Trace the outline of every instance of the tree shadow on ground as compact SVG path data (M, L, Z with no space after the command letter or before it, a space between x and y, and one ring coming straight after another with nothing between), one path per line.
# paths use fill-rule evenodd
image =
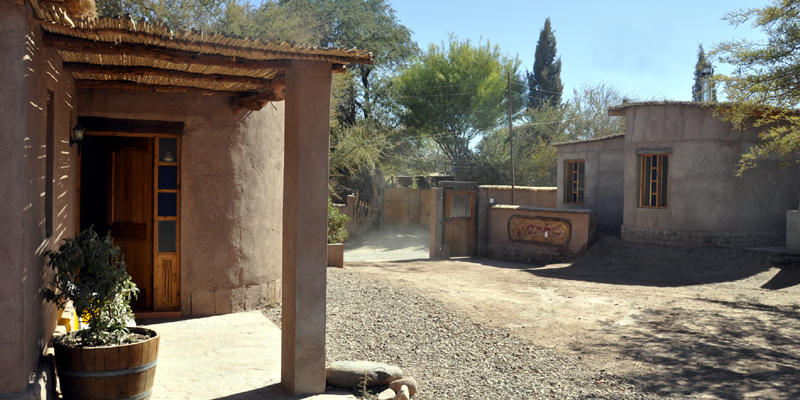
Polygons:
M678 309L654 310L645 314L642 321L619 341L603 345L606 349L621 353L636 366L627 376L658 394L687 395L727 399L753 398L800 399L800 317L796 306L770 306L740 302L701 300L707 305L706 310L684 310Z
M729 248L703 247L672 247L629 243L612 236L601 236L600 241L585 254L572 263L552 264L527 270L532 274L544 277L612 284L668 287L685 286L741 280L769 270L773 267L793 269L793 262L780 254ZM775 283L764 286L768 289L779 289L800 283L800 273L787 273L784 277L778 278Z

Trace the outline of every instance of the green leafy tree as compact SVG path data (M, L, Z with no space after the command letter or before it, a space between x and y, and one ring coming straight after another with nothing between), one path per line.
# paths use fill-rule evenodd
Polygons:
M705 101L716 102L717 100L715 83L712 78L714 69L712 64L706 57L702 44L698 47L698 57L694 74L695 82L693 87L692 96L692 101Z
M547 104L554 105L559 105L561 102L563 87L560 76L561 70L561 58L556 56L556 40L551 25L550 18L547 18L543 27L540 33L535 52L533 71L527 73L528 89L528 108L534 109Z
M456 168L470 168L473 154L469 144L479 136L492 130L508 119L508 73L511 73L512 87L523 84L517 72L519 61L501 54L498 46L492 46L488 40L476 47L468 40L462 41L451 35L449 42L440 47L433 45L419 57L418 61L407 68L397 77L398 103L404 108L399 120L412 132L430 137ZM512 106L516 111L522 106L521 96L513 94Z
M217 24L217 19L224 14L224 0L96 0L97 14L115 16L129 15L136 20L143 19L150 21L161 21L172 29L192 27L203 30L208 30Z
M514 162L515 184L523 186L555 186L557 171L557 151L549 144L566 140L563 121L566 109L558 106L546 106L526 110L521 119L522 123L514 126ZM485 184L494 184L511 185L510 137L507 129L499 129L484 137L477 147L476 163L480 165L479 172L470 179Z
M602 137L626 132L624 117L613 117L608 115L608 108L621 104L625 98L619 91L602 83L593 86L584 84L573 90L573 96L565 105L566 111L564 115L564 126L567 140L582 140Z
M314 44L318 46L367 49L373 53L375 60L374 65L349 65L347 73L335 76L332 89L331 162L332 189L338 194L360 191L365 202L372 200L376 187L383 183L383 169L393 151L409 150L404 146L395 146L399 133L391 80L398 68L404 66L410 58L419 52L418 46L411 38L411 31L399 22L389 3L384 0L283 0L279 4L296 12L317 15L319 37Z
M353 126L358 118L370 119L373 113L379 113L386 107L387 95L382 92L383 86L377 81L384 80L398 68L406 64L407 60L419 52L418 46L411 38L411 31L398 21L394 11L386 0L284 0L279 2L280 6L299 13L316 15L320 33L318 41L314 44L325 47L335 47L367 49L374 54L375 61L373 65L350 65L344 78L339 79L346 88L343 92L347 95L338 99L335 110L342 118L338 121Z
M737 10L726 15L725 19L734 26L750 21L754 27L761 29L766 36L765 40L757 42L747 40L723 42L715 46L714 53L720 62L731 64L734 68L732 74L727 76L716 75L715 80L723 85L723 92L731 103L719 111L721 115L739 127L743 127L751 123L763 129L760 135L764 142L742 155L739 172L758 165L758 161L777 153L785 160L797 155L800 144L800 119L794 110L800 102L800 34L800 2L796 0L773 0L771 5L760 8Z

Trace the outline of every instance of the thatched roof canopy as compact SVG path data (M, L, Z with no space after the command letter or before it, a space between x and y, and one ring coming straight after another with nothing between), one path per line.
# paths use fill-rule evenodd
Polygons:
M43 45L56 49L65 63L65 69L73 75L79 87L97 87L133 90L173 92L197 92L207 95L234 96L234 108L260 109L267 101L283 100L283 73L292 60L318 60L332 63L334 72L342 72L347 64L373 64L373 55L363 50L298 46L288 42L259 40L190 30L172 31L162 24L121 18L104 18L73 19L64 8L49 3L45 5L36 0L30 0L44 33Z

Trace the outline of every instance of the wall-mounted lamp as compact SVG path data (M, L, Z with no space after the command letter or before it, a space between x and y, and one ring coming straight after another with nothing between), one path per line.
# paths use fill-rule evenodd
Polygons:
M71 148L75 142L78 144L78 155L80 155L81 144L83 140L86 129L82 125L78 124L72 129L69 142Z

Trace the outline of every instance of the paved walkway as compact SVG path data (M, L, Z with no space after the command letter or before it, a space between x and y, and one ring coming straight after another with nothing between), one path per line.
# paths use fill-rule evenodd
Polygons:
M281 330L258 311L218 316L177 320L142 320L142 325L158 331L161 337L157 369L152 400L190 400L223 399L231 400L290 399L338 400L356 399L351 395L343 392L315 396L295 397L287 395L280 385L280 354Z

